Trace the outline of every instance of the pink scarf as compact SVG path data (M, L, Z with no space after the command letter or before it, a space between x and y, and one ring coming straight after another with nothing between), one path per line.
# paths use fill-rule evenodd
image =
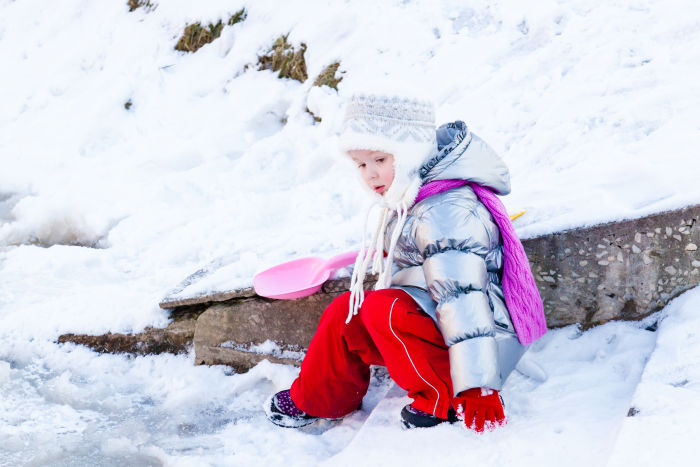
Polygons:
M514 229L504 206L498 197L489 189L480 185L464 180L441 180L430 182L420 188L415 203L428 197L451 189L469 184L481 202L487 207L499 228L503 242L504 256L504 264L502 278L502 286L506 304L519 340L524 345L529 345L546 333L547 329L542 300L540 296L524 249Z

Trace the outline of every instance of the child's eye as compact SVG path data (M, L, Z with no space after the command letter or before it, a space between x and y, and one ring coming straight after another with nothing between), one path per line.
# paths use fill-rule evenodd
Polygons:
M359 165L358 163L358 168L362 168L366 166L365 165L364 163L360 163Z
M384 162L385 158L379 158L376 160L379 164L380 163Z

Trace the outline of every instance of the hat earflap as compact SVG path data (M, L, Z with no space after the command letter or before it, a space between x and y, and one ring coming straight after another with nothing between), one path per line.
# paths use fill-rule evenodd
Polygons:
M379 135L351 132L346 132L341 135L339 142L339 148L341 152L349 157L348 151L360 149L385 152L392 155L394 160L394 178L390 187L384 195L380 197L384 206L397 209L403 202L411 206L417 195L420 184L419 170L421 166L436 149L436 143L434 138L427 141L398 141Z

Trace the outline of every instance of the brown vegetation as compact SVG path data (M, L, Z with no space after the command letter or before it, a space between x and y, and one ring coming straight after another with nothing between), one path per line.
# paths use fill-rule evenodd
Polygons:
M149 11L155 8L155 7L151 2L150 0L128 0L127 4L129 7L129 11L132 12L137 9L143 7L144 7Z
M247 12L244 7L242 9L233 14L229 19L227 23L230 26L232 26L243 21L247 18Z
M211 42L220 36L221 30L223 28L223 24L220 20L216 25L210 24L206 27L202 27L200 23L191 24L186 27L183 34L180 38L175 47L176 50L187 52L194 52L206 44Z
M319 74L314 82L314 86L328 86L336 90L339 83L343 78L341 77L337 78L335 77L340 64L339 62L335 62L328 66Z
M225 24L220 20L215 24L210 24L204 27L199 22L186 26L183 34L178 41L175 47L176 50L187 52L196 52L198 49L220 37ZM231 26L246 20L247 15L246 9L241 9L231 16L225 25Z
M278 78L290 78L303 82L308 78L304 56L307 46L303 42L297 50L287 41L289 35L283 35L276 40L267 54L258 57L258 70L267 70L278 71Z

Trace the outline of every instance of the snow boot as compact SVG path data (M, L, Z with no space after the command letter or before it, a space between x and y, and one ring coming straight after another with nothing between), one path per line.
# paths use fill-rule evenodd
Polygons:
M456 414L451 407L448 411L448 419L442 419L430 414L415 408L410 405L406 405L401 412L401 421L405 429L418 428L425 428L432 427L445 422L454 423L458 421Z
M289 389L278 392L272 396L266 403L264 407L268 420L279 426L287 428L299 428L310 424L319 419L319 417L310 416L298 408L296 406L291 398Z

